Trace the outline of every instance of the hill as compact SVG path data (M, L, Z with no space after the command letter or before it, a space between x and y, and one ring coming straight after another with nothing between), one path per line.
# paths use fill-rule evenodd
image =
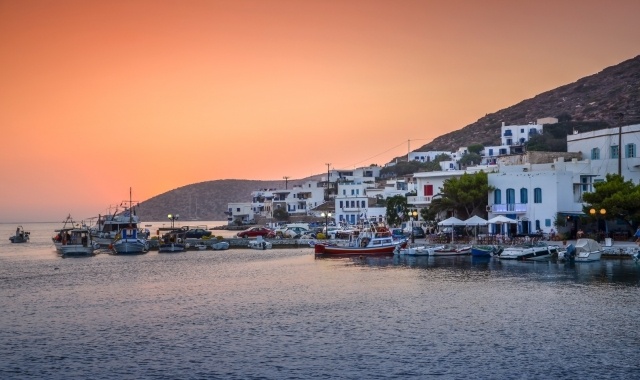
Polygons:
M609 67L596 74L578 80L574 82L543 93L502 110L484 116L477 121L459 130L448 133L415 150L418 151L438 150L451 151L474 144L491 145L500 145L500 129L503 121L508 125L525 125L544 117L557 117L560 121L587 122L604 122L606 127L640 123L640 55L614 66Z

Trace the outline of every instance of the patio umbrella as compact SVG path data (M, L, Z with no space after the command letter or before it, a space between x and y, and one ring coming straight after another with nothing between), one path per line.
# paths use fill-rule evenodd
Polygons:
M478 233L478 226L486 226L488 223L488 221L476 215L475 215L465 220L464 223L467 226L475 226L475 236L477 239Z
M517 223L517 220L512 219L504 216L503 215L499 215L493 218L492 218L487 221L490 224L499 224L500 226L500 230L502 233L502 225L505 224L512 224Z
M453 243L454 237L454 226L461 226L465 225L464 221L461 220L455 217L450 217L438 223L439 226L451 226L452 228L451 235L451 240Z

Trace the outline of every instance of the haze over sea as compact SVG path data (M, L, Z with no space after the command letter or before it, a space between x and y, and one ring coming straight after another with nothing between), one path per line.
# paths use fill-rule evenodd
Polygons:
M494 259L476 261L468 257L402 257L315 259L311 248L259 250L191 251L175 254L148 253L136 256L121 256L101 253L93 257L63 259L56 254L50 238L58 223L36 223L23 226L33 237L27 244L11 244L8 239L17 225L0 223L0 379L79 379L397 379L416 378L465 379L635 379L639 378L640 265L629 259L604 260L595 263L511 262Z

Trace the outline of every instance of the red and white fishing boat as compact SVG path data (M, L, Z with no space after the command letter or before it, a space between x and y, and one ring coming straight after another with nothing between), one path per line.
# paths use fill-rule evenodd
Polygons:
M337 255L361 255L365 256L382 255L393 255L396 249L405 248L407 244L406 239L400 241L394 240L390 232L387 228L381 229L372 229L368 231L362 231L347 242L342 244L329 242L316 242L315 246L315 255Z

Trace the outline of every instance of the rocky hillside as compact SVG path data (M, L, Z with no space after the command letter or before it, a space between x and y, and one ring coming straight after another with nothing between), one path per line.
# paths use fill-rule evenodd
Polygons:
M544 117L555 117L567 121L601 121L613 126L640 123L640 55L611 67L607 68L596 74L581 79L577 81L543 93L512 106L494 113L488 114L477 121L459 130L448 133L421 147L416 151L437 150L451 151L474 144L491 145L498 145L500 141L500 129L503 121L508 125L524 125Z

